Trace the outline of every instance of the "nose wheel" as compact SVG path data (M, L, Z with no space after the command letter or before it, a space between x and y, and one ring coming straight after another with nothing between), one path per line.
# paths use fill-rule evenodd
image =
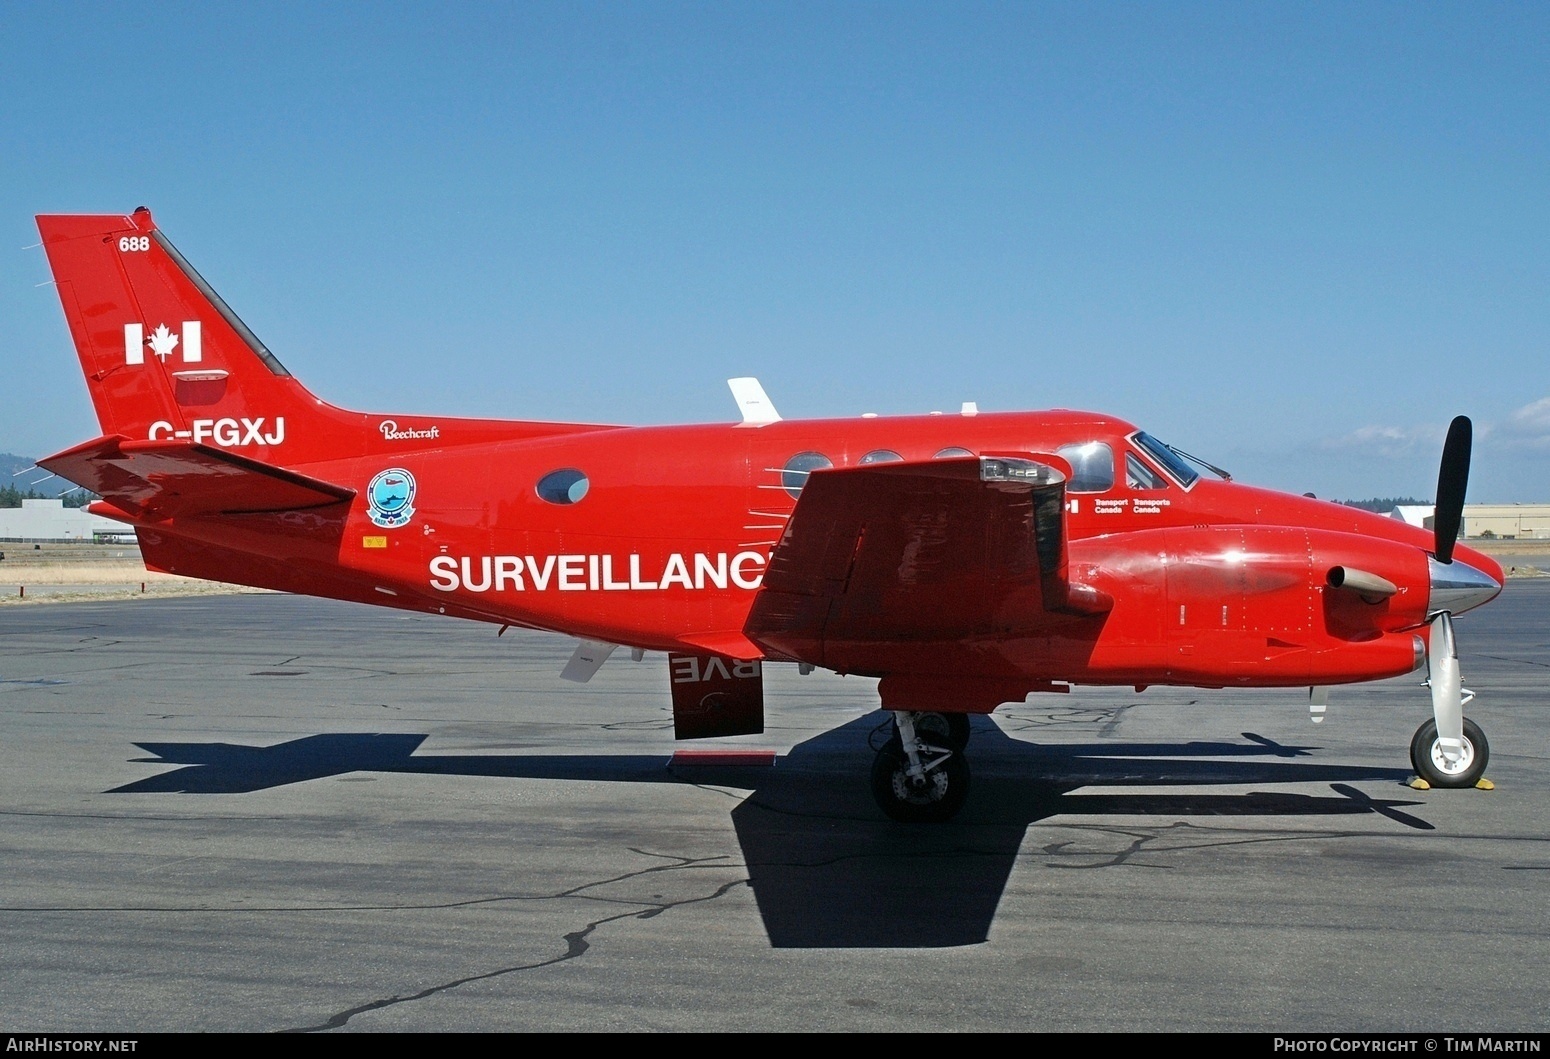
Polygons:
M1462 721L1462 749L1451 754L1440 738L1436 721L1431 719L1419 727L1412 740L1410 750L1412 764L1418 776L1435 788L1468 788L1476 786L1483 776L1489 759L1489 746L1483 732L1477 724L1467 718Z
M917 719L950 717L954 715L932 714L921 715L895 711L896 734L877 753L871 772L871 785L874 798L885 815L894 820L907 823L945 822L956 815L967 797L970 775L961 744L953 742L946 731L937 732L916 723Z

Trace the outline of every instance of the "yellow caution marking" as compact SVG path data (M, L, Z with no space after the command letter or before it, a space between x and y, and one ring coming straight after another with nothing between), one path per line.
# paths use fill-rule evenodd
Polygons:
M369 549L385 549L387 546L387 538L384 534L383 536L362 536L362 547Z

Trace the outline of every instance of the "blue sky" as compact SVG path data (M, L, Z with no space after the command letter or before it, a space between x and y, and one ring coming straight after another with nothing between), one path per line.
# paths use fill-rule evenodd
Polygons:
M1472 501L1550 501L1550 13L1546 4L907 4L0 4L1 311L9 334L0 348L0 449L38 457L98 433L31 220L37 212L126 212L140 204L296 375L333 403L377 411L656 423L735 419L726 377L757 374L786 418L927 412L974 399L984 410L1073 407L1116 413L1252 482L1325 496L1432 495L1442 434L1451 415L1470 414L1478 427Z

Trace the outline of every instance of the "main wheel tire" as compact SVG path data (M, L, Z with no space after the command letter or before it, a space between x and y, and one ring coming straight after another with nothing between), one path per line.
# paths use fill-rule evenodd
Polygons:
M915 724L917 735L928 740L934 735L945 741L945 745L960 752L965 749L970 738L971 729L968 715L963 713L937 712L924 712L916 715Z
M898 739L892 739L877 753L871 772L871 784L874 797L882 811L893 820L908 823L926 823L945 822L957 814L967 797L970 779L969 768L961 752L953 749L945 760L926 773L924 787L914 787L908 777L908 760Z
M1463 755L1459 762L1450 765L1442 754L1438 739L1438 730L1435 720L1429 720L1418 728L1412 740L1410 751L1412 764L1418 776L1434 787L1447 788L1473 788L1483 776L1489 757L1489 745L1480 727L1466 717L1463 721Z

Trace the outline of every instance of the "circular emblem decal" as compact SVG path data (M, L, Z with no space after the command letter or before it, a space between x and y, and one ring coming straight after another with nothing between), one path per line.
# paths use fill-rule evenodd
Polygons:
M369 519L375 526L386 528L395 528L407 524L414 514L413 502L416 490L415 478L408 471L400 468L392 468L378 473L370 482L367 492Z

